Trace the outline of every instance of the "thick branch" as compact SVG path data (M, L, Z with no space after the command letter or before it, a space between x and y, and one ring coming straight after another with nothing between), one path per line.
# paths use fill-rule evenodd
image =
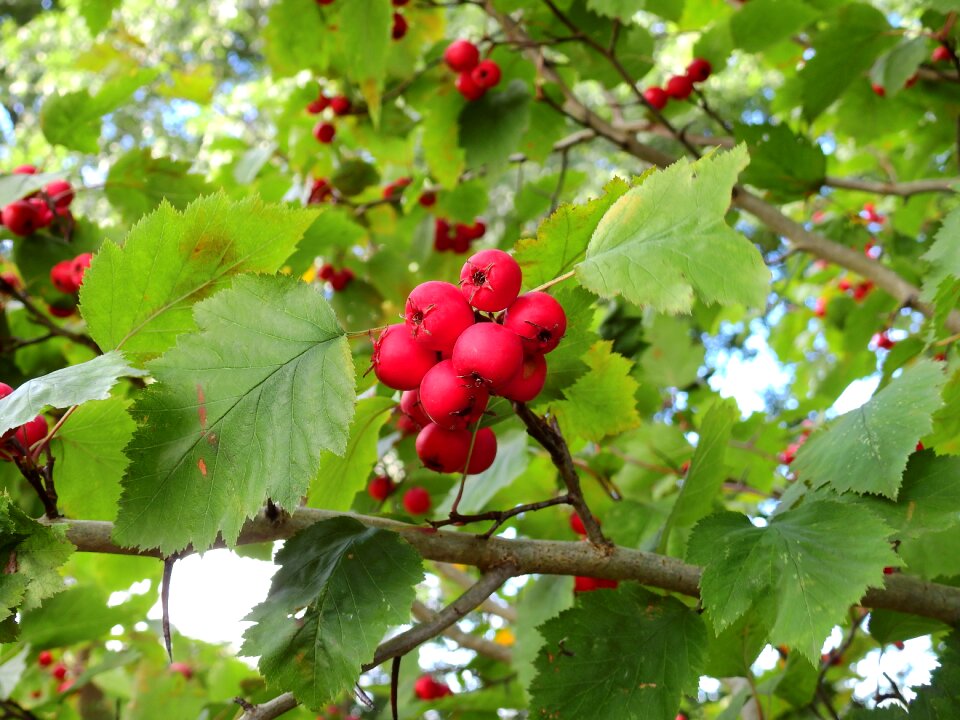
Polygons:
M265 703L249 707L240 718L239 720L272 720L293 709L299 705L292 693L287 692Z
M413 526L386 518L302 508L291 514L270 520L262 512L244 526L237 544L248 544L288 538L314 523L336 517L351 517L367 526L398 532L426 559L475 566L482 569L498 567L508 563L515 565L517 575L531 574L578 575L609 579L628 580L694 597L699 595L700 568L671 557L614 546L601 546L577 541L511 540L496 537L484 540L471 535ZM949 624L960 624L960 588L925 582L901 573L884 577L884 589L869 589L860 603L865 607L891 610L936 619ZM132 554L159 557L159 552L122 548L112 541L113 524L108 521L61 520L44 522L67 525L67 537L80 551L116 554Z
M470 588L475 581L471 575L450 564L444 563L435 563L435 569L439 574L464 588ZM490 597L478 607L484 612L497 615L507 621L513 623L517 621L517 614L513 607L495 601Z
M936 178L902 182L897 183L872 181L855 178L847 178L828 176L824 179L824 185L840 189L853 190L876 194L906 197L923 193L952 193L960 189L960 178Z
M507 664L511 663L513 658L512 653L507 647L460 630L455 624L443 630L440 634L452 640L460 646L474 651L479 654ZM418 601L412 607L413 615L422 622L431 622L435 619L437 614Z

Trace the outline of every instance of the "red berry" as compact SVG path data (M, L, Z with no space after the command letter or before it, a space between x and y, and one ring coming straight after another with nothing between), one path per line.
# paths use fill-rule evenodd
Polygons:
M86 270L91 265L92 259L92 253L82 253L74 258L71 264L71 268L74 275L74 279L78 288L82 283Z
M851 281L847 278L841 278L838 282L838 289L844 292L846 292L850 290L852 286Z
M522 272L516 260L504 251L496 249L487 249L479 252L470 257L461 269L460 278L460 288L470 305L479 310L489 312L498 312L507 308L517 298L522 282Z
M461 94L465 98L469 101L474 101L479 99L485 94L486 90L478 85L473 79L470 72L462 72L458 77L455 84L456 88Z
M329 263L324 263L318 272L319 277L324 280L329 280L335 275L336 271L333 265Z
M905 81L904 88L908 89L912 87L917 83L919 79L919 73L914 73Z
M545 383L547 371L547 365L543 356L539 354L526 356L518 373L507 383L497 390L497 394L509 400L517 402L528 402L534 399L541 391Z
M431 422L423 428L418 435L415 444L417 455L427 468L442 473L457 473L462 471L466 464L472 433L465 429L447 430Z
M331 98L329 105L335 115L340 116L347 114L351 108L351 103L350 99L342 95Z
M488 427L477 430L472 451L469 456L469 460L466 470L467 474L478 474L483 472L490 467L495 459L497 451L497 442L496 437L492 429Z
M472 376L487 383L495 390L509 382L519 370L523 362L523 349L519 337L512 331L496 323L480 323L467 328L461 335L454 347L452 357L454 368L460 376Z
M440 217L435 220L434 235L434 247L436 251L441 252L453 249L453 240L450 235L450 227L448 222Z
M429 350L412 338L404 324L394 324L385 328L375 342L372 359L373 368L378 379L386 386L398 390L409 390L417 388L426 373L437 361L436 353Z
M332 197L333 189L328 180L324 178L318 178L313 181L308 199L308 204L318 204L323 202Z
M404 6L408 4L409 0L392 0L392 5L395 7L400 7Z
M892 566L887 566L883 568L883 573L886 575L891 575L895 573L896 572L896 568Z
M661 110L665 108L669 100L669 96L663 88L657 87L650 87L643 92L643 96L650 106L658 110Z
M408 30L408 23L402 14L395 12L393 15L393 22L391 30L391 36L393 40L400 40L405 36Z
M397 429L405 436L416 434L422 429L422 426L416 422L410 416L401 413L396 420Z
M690 78L684 75L671 77L667 82L664 88L666 93L670 98L678 100L685 100L691 95L693 88L693 84Z
M504 318L504 326L522 338L524 350L528 355L549 353L557 347L566 330L566 315L560 303L547 293L535 291L519 296L508 308Z
M570 524L571 529L576 533L580 535L587 535L586 530L582 520L577 513L573 513L569 518Z
M574 592L587 592L602 589L616 589L618 586L618 581L587 577L575 576Z
M938 45L934 50L931 56L931 60L934 62L943 62L950 61L951 57L951 53L947 47L943 45Z
M15 290L19 290L22 286L22 283L19 277L13 272L4 272L0 274L0 278ZM4 291L0 290L0 295L2 295Z
M414 389L402 392L400 403L400 410L421 427L425 426L432 421L425 411L419 397L419 390Z
M423 675L416 680L414 687L414 691L418 698L422 700L432 700L453 694L446 684L436 681L431 677L427 675Z
M73 687L75 680L71 679L61 682L57 687L57 693L65 693Z
M895 641L894 643L894 647L899 650L903 650L905 647L905 643L902 641Z
M67 673L67 667L63 663L59 663L52 669L51 674L55 679L59 680L63 680Z
M325 6L332 4L335 0L315 0L318 5Z
M69 260L65 260L57 263L50 269L50 279L55 288L61 292L68 294L72 294L78 290L79 286L75 279L75 274L73 268L73 261Z
M38 654L37 663L42 667L47 667L53 663L53 654L48 650L43 650Z
M469 423L476 422L482 415L488 403L489 393L485 387L470 377L459 377L450 360L443 360L428 371L420 384L419 395L421 406L431 420L441 427L449 430L466 427Z
M9 461L24 455L24 451L29 451L32 445L46 437L48 430L48 424L44 416L38 414L35 418L22 425L13 433L13 437L19 443L19 447L9 440L0 448L0 460Z
M878 349L883 349L888 350L893 348L896 343L891 339L889 337L886 331L877 334L872 338Z
M425 191L420 195L418 199L418 203L423 207L431 207L436 204L437 197L435 192L429 191Z
M463 232L470 241L482 238L486 231L486 226L484 222L480 220L476 220L472 225L466 226L457 225L457 229L459 233L461 227L464 228Z
M55 216L53 211L44 199L39 197L33 197L26 201L32 205L36 213L36 225L37 229L46 227L52 222Z
M696 58L687 66L686 75L695 83L702 82L708 79L712 72L712 66L708 60L701 58Z
M918 452L925 450L925 447L922 441L918 441L915 447L915 451Z
M38 173L38 168L33 165L27 164L25 165L17 166L12 170L12 174L25 174L30 175Z
M394 487L392 480L387 476L382 475L372 478L368 485L367 492L371 498L379 502L383 502L391 493Z
M476 85L484 90L492 88L499 84L501 77L501 72L499 66L495 61L487 59L479 63L471 72L471 78Z
M347 269L343 269L334 273L329 280L333 290L336 292L344 291L353 279L353 273Z
M58 302L56 303L48 304L47 308L49 313L54 317L61 318L66 318L72 316L76 310L76 304L66 304Z
M417 486L409 489L403 496L402 503L407 512L413 515L420 515L425 514L431 509L431 499L429 493L424 488Z
M307 112L314 115L319 114L328 107L329 101L326 97L322 96L321 97L309 103L306 107Z
M14 389L9 385L0 381L0 400L8 396L14 392Z
M468 236L462 233L458 232L455 235L452 245L452 251L457 254L467 254L470 250L470 240Z
M479 50L474 44L466 40L459 39L453 42L447 47L444 53L444 61L451 70L458 73L468 72L474 69L479 63Z
M870 85L872 90L878 97L885 97L885 88L881 85L874 83Z
M39 213L36 207L27 200L19 200L5 206L0 214L3 225L16 235L25 236L32 234L37 228L41 226Z
M825 297L818 297L815 302L814 313L816 317L824 318L826 314L828 301Z
M428 281L417 286L407 298L404 315L406 325L417 342L429 349L449 353L464 330L474 324L474 313L457 287L449 283L438 281Z
M189 664L182 662L171 662L168 666L168 671L181 674L185 679L190 680L193 675L193 669Z
M333 124L326 122L321 122L316 124L313 130L314 137L321 143L328 144L332 142L336 133L336 129Z
M873 281L865 281L860 283L854 288L853 297L858 302L864 299L872 290L874 286Z
M57 180L48 184L45 188L45 193L54 205L59 208L63 209L69 206L73 201L75 196L72 186L69 182L62 180Z

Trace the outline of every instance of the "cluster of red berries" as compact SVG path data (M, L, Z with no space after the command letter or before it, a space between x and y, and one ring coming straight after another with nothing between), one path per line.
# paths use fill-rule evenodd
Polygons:
M685 74L670 77L663 87L654 86L646 89L643 93L645 100L654 108L658 110L664 109L670 99L685 101L693 92L694 84L706 81L712 73L712 65L704 58L695 58L686 68Z
M424 515L431 509L431 500L429 492L424 488L419 486L415 486L406 491L402 499L402 505L407 512L412 515ZM383 502L393 493L397 486L388 475L380 475L375 477L368 483L367 490L370 497L376 501Z
M782 464L789 465L794 461L799 450L809 437L813 430L812 426L807 426L802 430L800 435L796 441L788 445L787 448L778 455L778 459Z
M874 203L868 202L863 205L863 210L859 213L859 217L863 218L867 223L876 224L883 224L886 220L886 216L877 213Z
M444 53L444 61L449 68L458 75L455 85L457 90L469 101L479 100L490 89L498 85L501 79L501 70L495 61L488 59L481 61L479 50L476 45L466 40L461 39L453 42L447 47Z
M50 269L50 279L55 288L64 293L69 294L77 293L82 283L86 269L91 265L92 253L83 253L71 259L58 262Z
M848 278L844 277L838 281L838 289L845 293L850 293L854 300L858 302L862 301L874 289L874 283L868 280L862 281L854 285Z
M343 291L355 278L355 273L349 268L345 267L337 271L331 263L326 263L318 270L318 277L325 281L329 282L332 288L336 292Z
M51 676L60 683L57 688L57 693L63 693L70 689L74 684L74 680L65 680L69 670L66 665L61 662L53 666L54 658L52 653L48 650L43 650L38 654L37 661L40 667L45 668L53 665L50 671Z
M438 252L450 251L460 255L469 252L472 242L480 239L485 235L486 227L485 223L478 219L472 224L456 223L452 226L445 218L436 218L434 226L434 249Z
M69 207L74 198L74 192L70 183L63 180L55 180L46 185L43 191L32 194L26 198L9 203L0 212L0 220L14 235L27 236L50 225L57 218L72 219ZM23 165L14 169L11 173L33 175L39 171L32 165Z
M896 341L890 338L887 329L873 335L870 342L876 349L890 350L896 345Z
M414 691L417 697L422 700L432 700L442 698L453 694L449 686L444 683L437 681L429 675L421 675L415 682L414 687Z
M12 429L0 436L0 461L11 461L26 456L31 446L46 437L48 430L48 424L43 415L37 415L36 417L17 428ZM0 401L14 392L13 388L5 383L0 382Z
M318 97L309 103L306 108L307 112L313 115L318 115L329 110L332 115L337 117L349 114L352 108L352 104L349 98L343 95L329 97L320 89ZM328 119L319 121L313 128L313 135L320 142L326 144L332 142L336 134L336 126Z
M414 288L405 304L404 323L387 326L374 343L372 366L381 383L402 393L401 408L413 425L421 426L416 441L416 452L426 467L439 472L477 474L487 469L496 457L497 441L490 427L472 431L467 427L476 424L485 412L491 393L515 402L527 402L537 397L546 379L547 366L544 356L556 347L566 331L566 316L560 304L547 293L534 291L519 296L523 273L515 259L502 250L487 249L470 256L460 272L460 287L442 281L428 281Z

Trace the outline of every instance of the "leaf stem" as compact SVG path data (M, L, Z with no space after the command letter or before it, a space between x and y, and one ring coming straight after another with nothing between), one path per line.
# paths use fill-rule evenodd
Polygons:
M531 292L542 291L547 289L563 281L573 277L575 274L575 270L571 270L531 290Z

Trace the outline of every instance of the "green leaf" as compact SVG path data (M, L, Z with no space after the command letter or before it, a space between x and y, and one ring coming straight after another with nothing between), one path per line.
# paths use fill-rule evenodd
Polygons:
M198 305L194 311L200 333L181 337L176 347L149 365L158 383L149 387L131 412L140 427L127 451L132 463L126 474L115 532L116 541L129 546L159 547L165 555L192 544L198 549L209 547L220 533L229 545L235 541L243 523L271 499L281 507L294 509L318 471L321 451L345 452L354 401L354 367L348 344L328 304L315 288L288 277L240 276L233 287Z
M724 218L730 203L730 195L739 173L747 164L746 148L739 146L729 152L715 153L693 163L683 159L663 170L650 174L642 184L623 195L602 218L588 245L586 259L576 266L577 278L590 290L604 297L621 295L630 302L670 313L691 312L695 293L706 303L741 304L763 307L768 289L770 275L759 252L749 241L726 224Z
M747 516L731 512L718 513L701 521L694 529L688 544L688 561L705 565L700 584L703 603L717 634L747 613L769 627L769 643L787 644L818 665L823 642L835 624L842 624L848 607L859 600L869 586L882 587L883 567L898 564L888 542L889 528L869 512L834 501L822 500L809 503L775 516L766 527L755 527Z
M929 263L930 269L924 280L921 298L929 302L933 301L942 282L949 277L960 280L960 206L951 211L944 219L942 224L935 237L934 243L922 258Z
M66 408L92 400L98 400L110 397L110 391L121 377L142 377L148 373L129 366L121 352L112 351L86 362L66 367L49 374L32 379L20 386L11 394L0 401L0 434L25 423L49 407Z
M364 488L371 471L378 458L377 445L380 430L390 417L390 412L397 405L391 398L372 397L358 400L349 432L349 441L342 457L327 450L321 454L319 471L310 486L308 506L339 511L349 510L356 493Z
M351 0L340 5L339 30L336 34L340 41L339 48L345 59L344 71L360 90L367 103L372 120L376 124L379 120L381 100L380 93L387 70L387 61L391 44L390 31L392 24L392 8L386 0Z
M119 398L87 402L78 408L63 425L51 443L51 449L56 460L56 485L60 509L68 516L94 520L113 520L116 514L120 491L120 481L129 462L123 451L133 435L136 426L127 412L129 401Z
M605 185L603 195L580 205L564 203L539 226L536 238L525 238L518 241L515 256L523 271L524 286L530 288L537 287L571 270L583 257L591 237L602 217L609 209L629 188L628 182L616 177Z
M812 22L819 14L813 7L800 0L754 0L741 6L730 18L730 30L736 46L750 52L757 52L788 38Z
M281 77L292 76L303 70L311 70L320 71L325 64L327 52L327 43L317 41L329 32L320 10L313 6L306 6L297 0L280 0L271 5L267 15L267 23L263 31L264 54L274 76Z
M352 213L342 208L330 206L323 208L316 220L305 231L295 253L288 258L284 265L290 267L295 275L300 275L311 267L316 257L325 255L330 256L341 250L347 250L354 245L361 243L367 235L367 231L351 218Z
M877 56L897 41L886 18L880 10L863 3L851 3L840 7L831 23L815 37L813 44L814 55L797 74L802 83L802 100L804 117L809 120L816 118L836 100L852 82L858 79L865 81L863 77Z
M487 207L489 200L489 189L484 181L478 179L459 183L453 188L447 191L439 193L436 208L437 214L453 222L472 223Z
M903 41L891 50L878 58L870 72L870 76L872 83L882 86L885 90L888 97L892 97L905 88L905 84L917 71L920 66L930 56L929 43L927 37L915 37Z
M44 188L48 183L65 177L65 173L38 173L33 175L27 174L20 174L0 175L0 208Z
M815 486L828 485L838 492L873 493L896 499L903 472L919 438L930 432L932 425L931 415L941 406L940 390L947 379L938 363L921 359L865 404L834 421L828 429L814 434L801 448L792 467L797 474Z
M590 370L563 392L565 399L551 404L551 410L557 417L566 438L580 437L598 442L607 435L615 435L637 426L640 422L634 396L639 386L630 374L632 363L622 356L612 352L612 343L608 341L597 341L583 358Z
M634 15L638 12L645 9L648 0L587 0L587 8L600 15L618 19L625 23L629 23Z
M165 199L175 208L182 209L202 195L210 192L209 186L201 176L189 173L190 163L163 157L153 157L151 148L131 150L120 157L111 165L104 191L107 199L123 216L128 223L133 223L155 208Z
M582 595L577 606L564 612L539 628L546 641L536 662L538 674L530 686L532 714L557 720L573 720L589 716L609 720L674 720L683 694L696 692L707 641L704 625L697 613L674 598L659 596L631 583L616 591L604 590Z
M343 517L318 523L293 536L275 558L280 567L275 575L267 598L246 619L257 623L245 632L241 654L260 656L259 668L271 687L292 691L298 700L316 711L357 680L362 664L372 661L374 652L389 627L409 621L409 609L415 597L415 586L424 579L418 554L394 533L365 527L353 519Z
M644 324L644 339L650 344L640 357L640 365L644 371L644 379L657 386L683 388L696 381L698 377L698 371L704 360L705 349L700 342L694 343L691 334L690 321L672 316L658 314L651 318L650 322Z
M954 630L945 640L939 655L940 666L933 672L930 685L917 689L917 697L909 706L911 716L933 720L949 720L960 716L960 631Z
M532 579L525 587L516 605L517 617L515 628L514 662L519 682L526 692L536 673L534 662L544 643L544 639L539 629L542 624L572 606L574 602L573 577L544 575Z
M771 191L771 199L780 202L802 199L818 191L824 180L826 172L826 159L820 147L801 135L795 134L785 124L775 125L741 125L737 127L737 138L747 143L750 150L750 164L741 177L744 183Z
M466 103L459 116L460 129L459 134L461 147L465 150L468 167L477 167L485 164L493 166L503 165L507 162L510 154L516 150L528 124L531 97L525 84L519 80L514 80L502 91L488 92L478 100Z
M96 256L81 285L81 310L90 333L103 350L123 347L127 356L141 362L172 348L177 336L195 329L191 306L226 286L233 275L245 272L276 272L315 217L314 211L265 206L256 197L233 203L222 193L195 201L179 214L166 202L132 228L122 247L107 242Z
M369 187L379 182L380 175L374 164L361 160L354 159L343 162L331 178L331 183L340 193L349 197L360 194Z
M466 152L460 147L458 116L463 107L463 98L450 87L437 89L424 113L422 141L424 160L433 178L441 187L451 189L456 187L466 165Z
M91 36L95 36L105 29L110 22L114 10L120 7L122 0L81 0L79 7L79 11L85 22L90 32Z
M567 319L567 329L563 340L556 349L545 357L548 367L546 383L535 403L561 397L561 391L567 388L588 371L588 367L583 358L599 338L593 328L595 297L579 286L571 285L566 287L552 288L551 292L564 309Z
M25 613L21 623L21 640L37 648L58 647L83 642L93 642L108 634L113 626L126 623L132 624L145 618L146 612L153 603L153 598L139 597L140 602L134 601L108 607L108 594L93 585L72 587L44 601L41 607Z

